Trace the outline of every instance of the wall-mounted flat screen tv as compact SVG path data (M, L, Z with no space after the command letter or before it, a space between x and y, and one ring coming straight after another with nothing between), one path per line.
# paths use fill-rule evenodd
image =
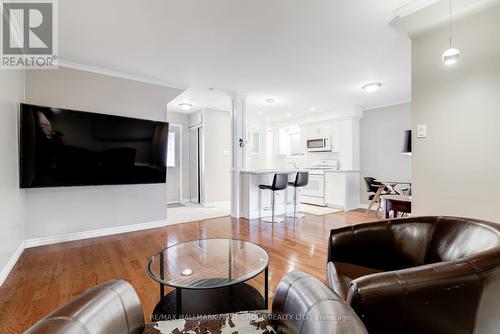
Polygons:
M69 186L104 185L162 183L166 182L166 159L167 155L168 123L102 114L25 104L20 105L20 188L56 187Z

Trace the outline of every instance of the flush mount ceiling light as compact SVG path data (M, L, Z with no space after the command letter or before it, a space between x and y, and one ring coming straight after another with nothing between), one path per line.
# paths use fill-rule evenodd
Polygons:
M363 85L361 88L365 91L369 93L373 93L377 91L381 88L382 84L380 83L368 83L370 84Z
M286 116L287 118L291 116L291 113L287 113Z
M259 109L258 114L262 114L264 113L260 110Z
M268 117L267 116L266 121L270 121L270 117Z
M315 111L315 107L311 107L310 109L312 112Z
M182 269L181 275L185 276L189 276L193 274L193 270L191 268L187 268L183 270Z
M460 51L457 49L452 47L452 0L450 0L449 9L450 9L449 22L449 47L442 55L442 60L444 64L448 66L453 65L457 63L460 57Z
M269 98L264 101L269 104L270 104L274 103L274 99Z
M180 103L179 106L182 110L186 111L190 110L193 106L192 104L188 103Z

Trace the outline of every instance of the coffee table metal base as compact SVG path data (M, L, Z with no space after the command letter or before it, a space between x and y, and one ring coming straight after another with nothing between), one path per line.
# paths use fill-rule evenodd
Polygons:
M211 315L247 311L261 310L266 308L264 298L258 290L245 283L241 283L232 286L220 288L201 290L175 289L164 296L156 306L152 315L152 321L156 321L165 320L182 317L190 317L202 315ZM180 294L182 302L176 298ZM180 310L176 309L180 305Z

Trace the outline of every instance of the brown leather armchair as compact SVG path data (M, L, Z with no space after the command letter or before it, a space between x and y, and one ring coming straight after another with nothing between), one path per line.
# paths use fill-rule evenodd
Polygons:
M286 275L279 284L273 300L273 313L257 312L242 314L225 315L213 320L200 319L174 320L145 324L140 300L132 286L128 282L116 280L107 282L85 292L47 316L28 330L25 334L137 334L206 333L229 331L243 333L284 333L303 334L320 333L325 334L332 333L368 334L365 327L355 313L344 301L320 281L302 272L293 272ZM226 320L221 322L221 317Z
M414 217L359 224L332 230L330 234L327 270L327 284L347 301L360 317L370 333L438 333L442 334L481 333L500 333L500 225L494 223L472 219L451 217Z

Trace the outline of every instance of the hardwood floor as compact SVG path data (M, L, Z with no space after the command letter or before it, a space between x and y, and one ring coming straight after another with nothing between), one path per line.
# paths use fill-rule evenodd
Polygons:
M298 270L311 274L324 281L326 260L327 240L330 229L355 223L379 220L374 214L366 215L359 211L352 211L320 216L307 215L303 220L295 222L291 221L274 225L260 221L233 220L229 217L186 223L155 229L26 249L0 290L0 333L21 333L54 309L91 287L111 279L124 279L132 284L140 296L146 319L150 319L150 314L158 301L159 295L158 284L147 276L146 267L149 258L160 249L183 241L213 237L230 237L248 240L260 245L269 253L270 301L278 283L287 272ZM253 284L261 288L262 277L255 278Z

